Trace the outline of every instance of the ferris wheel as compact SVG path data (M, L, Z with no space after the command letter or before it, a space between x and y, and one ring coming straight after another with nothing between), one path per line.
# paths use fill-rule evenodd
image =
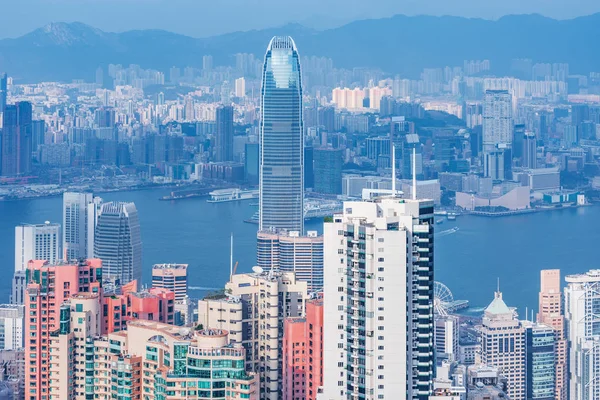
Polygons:
M450 290L447 286L440 282L434 281L434 312L438 314L443 316L448 315L449 308L453 305L454 299L452 294Z

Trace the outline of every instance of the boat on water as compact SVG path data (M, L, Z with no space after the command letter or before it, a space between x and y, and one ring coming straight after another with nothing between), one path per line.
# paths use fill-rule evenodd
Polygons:
M447 219L450 221L456 220L457 214L455 213L448 213L447 215Z
M206 202L212 203L216 203L256 199L259 197L259 190L243 190L235 188L230 189L226 189L216 190L209 193L211 198Z
M439 219L435 221L437 223L435 224L440 224L444 222L444 220L443 219Z
M332 216L333 214L342 212L343 206L341 202L332 200L324 200L306 199L304 206L304 219L307 220L319 218L323 218L328 216ZM244 220L244 222L248 223L259 224L259 213L257 210L250 219Z
M199 197L203 197L207 196L212 189L206 189L205 188L201 189L183 190L178 191L174 191L167 195L159 198L160 201L168 201L186 199Z

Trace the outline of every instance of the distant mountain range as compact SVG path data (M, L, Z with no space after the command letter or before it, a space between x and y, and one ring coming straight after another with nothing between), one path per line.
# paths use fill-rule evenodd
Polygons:
M384 19L356 21L334 29L318 31L294 24L268 29L234 33L198 39L160 30L131 31L122 33L108 33L80 23L53 23L16 39L0 39L0 71L6 71L19 82L35 82L45 80L70 81L74 79L93 80L96 67L110 63L127 65L138 64L143 67L166 71L172 66L201 66L203 54L212 54L216 64L233 64L233 54L240 52L253 53L262 57L271 37L277 34L293 35L301 54L332 57L336 67L378 67L387 72L416 78L424 67L462 66L464 59L490 59L494 73L507 73L512 58L530 58L537 62L568 62L572 73L584 73L600 70L600 55L596 41L600 36L600 13L568 20L556 20L538 15L521 15L507 16L495 21L454 17L409 16L399 15Z

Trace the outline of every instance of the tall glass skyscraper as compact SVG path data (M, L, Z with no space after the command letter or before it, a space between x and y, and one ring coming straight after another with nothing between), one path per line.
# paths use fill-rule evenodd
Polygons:
M124 203L111 202L102 204L95 231L94 250L95 257L101 259L103 264L103 280L118 279L121 286L136 279L140 285L142 277L142 246L138 214L134 203Z
M293 38L285 36L276 36L271 41L266 52L263 72L261 96L260 149L260 209L259 229L284 229L303 233L304 222L303 202L304 198L303 177L304 172L302 94L300 59Z
M11 176L26 175L30 173L32 166L32 104L29 102L19 102L13 105L8 105L4 107L2 118L2 128L3 132L0 145L1 176Z

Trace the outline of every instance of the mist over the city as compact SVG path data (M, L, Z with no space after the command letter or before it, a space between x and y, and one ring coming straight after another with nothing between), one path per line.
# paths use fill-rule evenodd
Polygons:
M139 400L388 400L600 400L600 267L595 249L600 240L600 62L596 41L600 34L600 3L589 0L371 0L20 0L0 3L0 266L0 400L134 399Z

